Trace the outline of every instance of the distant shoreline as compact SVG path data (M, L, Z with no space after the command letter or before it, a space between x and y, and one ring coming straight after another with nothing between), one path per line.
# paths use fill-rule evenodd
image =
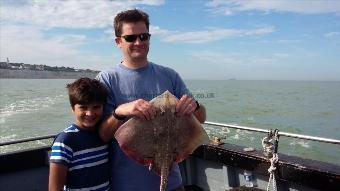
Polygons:
M0 69L0 79L76 79L82 77L86 77L93 78L99 73L97 72L76 72L56 71L47 71L27 70L18 70L4 69Z

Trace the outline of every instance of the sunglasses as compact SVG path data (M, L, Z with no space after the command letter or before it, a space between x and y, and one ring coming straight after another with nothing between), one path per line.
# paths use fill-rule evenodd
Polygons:
M126 40L124 41L131 42L135 42L138 36L141 41L146 41L150 39L151 34L147 33L141 33L143 34L138 34L128 35L120 36Z

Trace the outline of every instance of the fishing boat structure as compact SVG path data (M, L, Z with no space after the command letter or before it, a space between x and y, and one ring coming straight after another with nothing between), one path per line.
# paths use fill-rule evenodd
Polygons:
M282 154L278 152L279 140L282 136L328 143L340 146L340 140L283 132L276 130L272 130L210 122L204 123L210 126L236 129L262 133L266 134L262 141L263 150L250 147L245 147L227 143L222 143L218 137L214 137L212 141L201 146L184 161L179 165L182 173L183 183L188 191L198 191L253 190L305 190L309 191L320 190L340 190L340 167L339 165ZM15 190L38 191L48 189L48 176L50 145L47 145L2 153L0 153L0 190L8 191ZM47 135L38 137L6 142L0 142L0 147L25 143L35 141L50 140L51 142L56 135Z

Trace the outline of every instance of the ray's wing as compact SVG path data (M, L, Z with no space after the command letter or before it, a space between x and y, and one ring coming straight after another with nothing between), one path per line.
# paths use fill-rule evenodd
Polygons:
M177 162L181 162L199 146L205 142L206 142L210 139L209 138L207 134L198 120L192 115L188 116L184 116L179 118L176 122L175 130L174 133L176 133L177 149L177 154L175 158L176 163Z
M144 165L148 165L152 164L153 157L154 153L153 146L155 143L154 137L153 126L154 126L153 121L149 121L141 120L137 118L132 118L122 125L115 133L115 137L124 153L131 158Z

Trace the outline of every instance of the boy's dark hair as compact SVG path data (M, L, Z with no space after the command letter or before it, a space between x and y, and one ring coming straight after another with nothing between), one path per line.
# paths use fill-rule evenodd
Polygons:
M136 9L133 9L124 11L118 13L114 19L114 25L115 35L116 37L120 37L122 34L122 29L123 23L133 23L137 22L142 21L146 24L147 29L149 32L149 18L148 14L140 10Z
M77 104L85 104L96 103L105 104L107 96L107 90L98 80L85 77L83 77L79 79L73 82L74 83L67 84L66 88L68 89L69 98L72 109Z

